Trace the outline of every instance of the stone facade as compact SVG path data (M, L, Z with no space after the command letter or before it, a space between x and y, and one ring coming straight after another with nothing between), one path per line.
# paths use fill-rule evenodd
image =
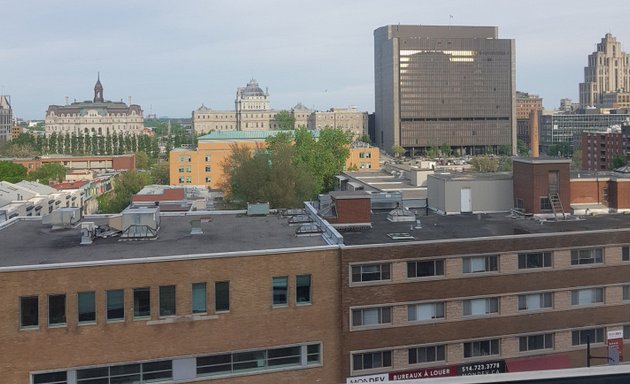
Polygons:
M580 103L583 108L591 106L600 107L604 101L602 97L604 93L613 92L626 91L630 90L630 55L622 51L621 43L610 33L607 33L597 45L597 50L588 56L588 64L584 69L584 82L579 84Z
M367 112L358 111L356 107L352 106L347 108L331 108L330 110L322 112L318 111L311 113L308 119L308 129L321 129L326 127L339 128L352 133L353 137L357 139L367 134L368 124L368 116Z
M103 99L103 88L99 77L94 89L94 97L92 101L75 102L61 106L57 105L50 105L46 113L45 126L46 135L51 135L52 133L78 135L103 135L121 133L131 135L141 135L144 131L144 121L143 112L140 106L136 104L131 104L131 97L128 105L121 101L117 102L110 101Z

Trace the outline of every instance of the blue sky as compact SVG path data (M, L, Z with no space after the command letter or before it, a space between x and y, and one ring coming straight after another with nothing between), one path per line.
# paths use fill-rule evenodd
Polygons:
M374 111L373 78L373 30L387 24L447 25L451 14L453 25L495 25L499 27L499 37L516 39L516 67L517 89L542 95L546 109L557 107L560 97L578 98L578 83L583 80L583 68L589 55L606 32L612 32L623 44L624 51L630 51L630 0L615 0L603 2L576 0L570 2L552 1L471 0L313 1L257 0L153 1L112 0L101 2L79 0L35 1L7 1L2 6L0 57L0 94L10 94L16 116L28 119L43 119L49 104L64 104L64 97L80 100L92 99L96 74L100 71L106 99L127 101L129 96L147 112L151 111L159 116L186 117L203 103L212 109L233 109L235 89L255 77L263 88L268 87L273 109L286 109L300 102L308 107L320 110L351 105L370 112Z

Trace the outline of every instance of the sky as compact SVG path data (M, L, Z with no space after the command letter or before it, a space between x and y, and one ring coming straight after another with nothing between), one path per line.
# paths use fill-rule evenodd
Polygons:
M630 51L630 1L484 0L335 0L298 1L278 0L119 0L97 1L73 0L2 0L0 31L0 94L10 95L15 116L25 119L44 119L48 105L64 105L66 95L72 101L91 100L98 72L107 100L139 103L145 112L167 117L190 117L192 111L203 105L216 110L233 110L236 90L253 78L270 93L272 109L289 109L299 102L316 110L350 106L369 112L374 112L373 30L389 24L452 25L498 25L500 38L516 39L516 89L542 96L545 108L557 108L560 98L578 99L578 88L588 56L606 33L610 32L622 43L623 51Z

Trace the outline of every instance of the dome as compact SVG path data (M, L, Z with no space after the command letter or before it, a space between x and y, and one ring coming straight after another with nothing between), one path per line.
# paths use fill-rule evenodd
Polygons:
M241 92L243 96L265 96L265 92L261 89L255 79L251 79L248 83L246 87L242 89L242 92Z

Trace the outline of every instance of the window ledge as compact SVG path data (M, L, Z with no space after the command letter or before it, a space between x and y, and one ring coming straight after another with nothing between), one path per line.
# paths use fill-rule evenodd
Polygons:
M156 320L147 321L147 325L155 325L176 323L180 322L195 321L211 320L218 319L218 315L185 315L181 316L172 316L165 318L163 318Z

